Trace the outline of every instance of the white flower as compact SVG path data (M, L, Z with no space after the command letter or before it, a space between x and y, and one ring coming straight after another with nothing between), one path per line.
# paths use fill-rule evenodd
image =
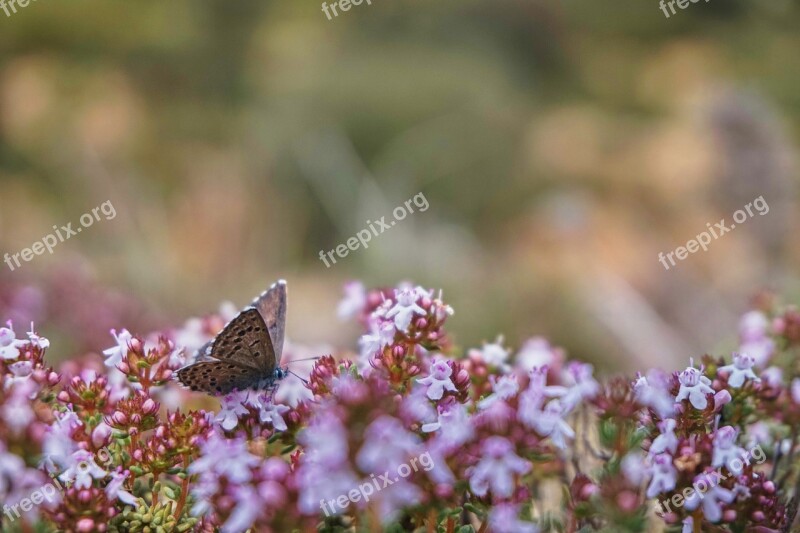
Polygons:
M50 343L48 339L40 336L35 333L34 327L34 323L31 321L31 330L27 334L32 345L36 346L41 349L45 349L49 347Z
M493 343L484 343L482 350L474 350L474 353L478 355L486 364L498 367L507 367L506 362L509 356L510 352L503 347L503 335L497 337L497 340Z
M393 321L371 321L370 326L371 333L363 335L359 340L360 354L363 361L367 361L371 357L388 345L394 341L396 330Z
M755 363L754 359L745 353L733 353L733 364L727 365L719 368L718 371L724 371L729 372L728 383L732 388L740 388L744 383L745 379L749 378L755 381L760 381L752 369Z
M124 356L127 355L129 348L129 344L133 337L127 329L123 329L118 335L115 329L114 331L112 328L111 333L115 339L117 346L104 350L103 353L106 356L105 365L112 368L121 363Z
M714 390L710 387L711 381L706 377L702 375L700 371L690 366L679 375L680 389L675 401L678 403L688 398L695 409L702 410L707 407L707 394L714 394Z
M442 398L445 390L455 392L457 389L451 379L452 369L445 360L437 360L432 363L430 369L430 373L427 377L416 380L423 385L427 385L427 396L432 400L438 400Z
M386 314L386 318L390 319L394 318L394 322L397 329L405 333L407 332L412 319L415 314L421 315L425 315L426 311L416 303L418 296L418 289L405 288L394 290L396 303Z
M550 345L550 344L544 337L535 337L529 339L524 343L515 357L515 366L526 373L530 372L534 368L552 365L558 358L558 351Z
M485 409L489 407L497 401L502 400L507 400L515 396L519 389L516 376L503 376L498 379L497 380L493 374L490 378L493 386L493 393L481 400L478 404L478 409Z
M18 348L25 345L29 342L16 339L15 334L13 330L11 321L7 322L8 328L0 328L0 358L6 360L16 359L20 353Z

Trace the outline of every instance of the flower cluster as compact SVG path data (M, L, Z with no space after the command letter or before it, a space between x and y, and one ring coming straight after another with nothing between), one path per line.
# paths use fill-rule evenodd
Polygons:
M216 399L188 392L173 382L174 373L230 319L234 310L224 306L217 315L188 321L183 327L143 337L118 329L102 361L91 355L68 361L56 373L44 361L49 342L33 329L20 339L10 323L0 332L0 498L4 503L3 526L46 527L63 531L334 531L410 530L519 532L560 531L651 531L658 521L684 531L787 531L794 523L800 420L800 370L795 363L800 347L800 312L774 304L747 312L741 320L738 347L729 360L707 354L678 373L652 369L634 376L597 380L591 364L567 360L565 352L539 337L526 340L516 352L499 337L459 356L444 327L453 311L435 291L408 284L370 291L355 281L346 286L339 317L357 320L365 329L354 354L286 343L283 362L318 355L312 367L282 381L277 392L237 391Z

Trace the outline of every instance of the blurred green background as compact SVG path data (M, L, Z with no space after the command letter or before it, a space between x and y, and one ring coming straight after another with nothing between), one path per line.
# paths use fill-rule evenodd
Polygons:
M353 347L358 331L337 321L334 310L344 281L357 278L372 286L405 280L441 289L456 311L449 326L461 348L475 347L501 333L512 348L538 333L609 372L658 365L677 369L689 356L734 347L737 318L757 291L768 287L798 298L797 132L800 121L800 5L787 0L714 0L692 4L667 20L655 1L372 0L329 20L315 1L36 1L9 17L0 14L0 253L15 253L108 199L118 213L14 271L0 268L0 312L21 322L35 317L46 335L62 341L52 350L57 358L109 346L109 326L144 332L182 323L185 317L213 312L223 299L243 304L279 276L288 278L291 296L288 335L295 341ZM666 272L656 255L670 251L762 194L771 208ZM320 249L330 250L419 191L431 204L328 269L318 258Z

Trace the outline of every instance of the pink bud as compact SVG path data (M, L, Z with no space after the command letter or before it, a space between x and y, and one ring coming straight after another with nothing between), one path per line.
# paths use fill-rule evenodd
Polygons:
M118 425L127 425L128 421L128 417L124 413L120 411L117 411L113 413L112 417L111 417L113 422Z
M723 520L724 522L728 522L730 523L735 521L737 516L737 515L736 511L732 509L727 509L723 514Z
M140 462L143 460L143 453L141 449L135 449L133 453L133 458Z
M765 515L762 511L758 510L754 512L753 512L751 516L752 516L752 520L756 522L761 522L765 519Z
M616 499L619 507L623 512L629 513L635 510L638 506L638 498L634 492L628 490L624 490L618 494Z
M77 527L77 531L82 532L89 532L93 531L95 526L94 521L90 518L83 518L78 521L76 525Z
M416 327L420 329L423 329L427 327L428 323L426 319L424 318L419 318L416 322Z
M731 394L726 390L721 390L714 395L715 411L721 410L721 408L732 400Z
M60 402L67 403L69 400L69 396L67 392L62 390L62 391L58 393L57 397Z
M769 494L773 494L775 491L775 485L773 481L769 480L762 484L765 491Z
M157 404L150 398L148 398L148 399L144 401L143 406L142 404L143 412L146 414L150 414L154 413L157 409Z

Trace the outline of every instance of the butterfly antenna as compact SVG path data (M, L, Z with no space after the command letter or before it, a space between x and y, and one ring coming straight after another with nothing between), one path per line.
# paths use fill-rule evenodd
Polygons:
M300 380L306 385L310 384L309 383L308 380L289 370L287 370L288 373L296 377Z
M312 360L317 360L321 358L321 356L318 356L314 357L300 359L292 360L288 362L289 364L297 362L300 362Z

